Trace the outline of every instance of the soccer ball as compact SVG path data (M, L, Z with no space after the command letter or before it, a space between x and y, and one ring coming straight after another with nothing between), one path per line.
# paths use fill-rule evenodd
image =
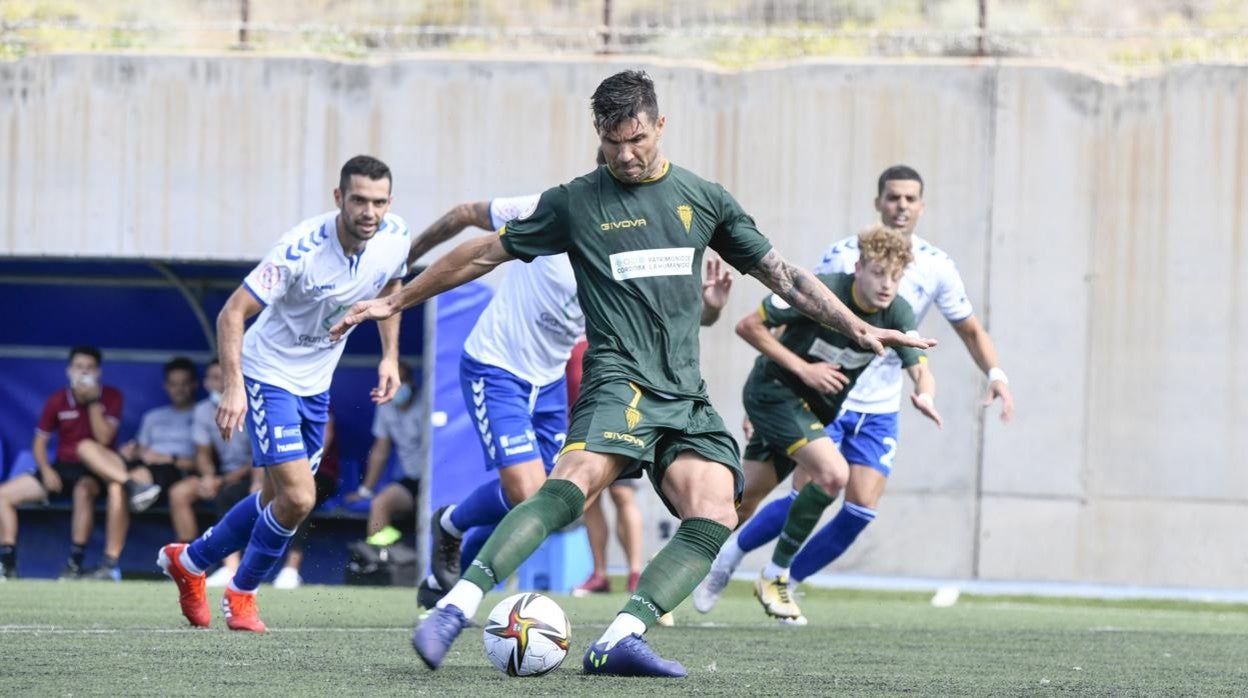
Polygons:
M556 669L568 654L571 627L565 613L553 600L540 594L524 593L511 596L498 603L490 613L484 629L484 646L486 654L495 667L510 676L540 676Z

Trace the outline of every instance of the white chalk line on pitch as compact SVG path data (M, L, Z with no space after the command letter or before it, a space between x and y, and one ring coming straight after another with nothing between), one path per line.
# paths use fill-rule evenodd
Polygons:
M0 634L64 634L68 635L79 634L83 635L138 634L206 634L222 628L68 628L61 626L37 625L0 625ZM297 628L268 628L267 633L330 633L353 634L410 633L410 628L376 627L348 628L316 627L301 627Z

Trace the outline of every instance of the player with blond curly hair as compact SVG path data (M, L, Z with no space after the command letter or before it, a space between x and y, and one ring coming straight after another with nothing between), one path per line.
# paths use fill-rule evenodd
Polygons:
M765 298L758 310L744 317L737 325L737 333L761 352L742 390L745 410L754 428L742 460L747 483L739 515L747 519L762 498L799 467L809 479L793 502L771 560L755 584L755 593L767 614L784 619L799 619L802 613L790 594L787 568L823 513L849 481L849 464L825 431L825 426L835 421L853 384L876 355L857 346L853 341L800 313L774 293ZM866 323L907 333L917 331L912 306L897 295L899 280L913 257L909 240L900 232L877 223L859 235L860 258L852 274L819 275L819 279ZM912 404L939 426L942 421L933 404L935 382L921 350L907 347L894 348L915 385ZM785 326L781 336L774 336L770 329Z

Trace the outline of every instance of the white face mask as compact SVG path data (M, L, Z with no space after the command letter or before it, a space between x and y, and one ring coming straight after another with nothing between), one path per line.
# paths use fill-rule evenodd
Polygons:
M209 391L209 399L213 405L219 405L223 395L221 391Z
M73 376L73 381L74 385L86 388L94 387L97 382L96 376L91 373L81 373Z

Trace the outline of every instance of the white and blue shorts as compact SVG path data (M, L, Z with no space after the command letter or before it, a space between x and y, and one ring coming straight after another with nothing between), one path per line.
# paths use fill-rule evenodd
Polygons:
M889 477L898 446L898 412L880 414L859 412L843 409L834 421L825 427L825 431L837 446L849 464L868 466Z
M245 427L252 445L253 465L262 467L308 458L314 474L320 463L328 419L329 391L306 397L297 396L284 389L244 377L248 405Z
M480 362L464 352L460 362L460 381L466 407L475 424L481 440L487 468L491 470L504 468L540 457L548 474L553 468L555 459L566 438L568 407L566 381L563 377L552 383L542 386L536 386L503 369Z

